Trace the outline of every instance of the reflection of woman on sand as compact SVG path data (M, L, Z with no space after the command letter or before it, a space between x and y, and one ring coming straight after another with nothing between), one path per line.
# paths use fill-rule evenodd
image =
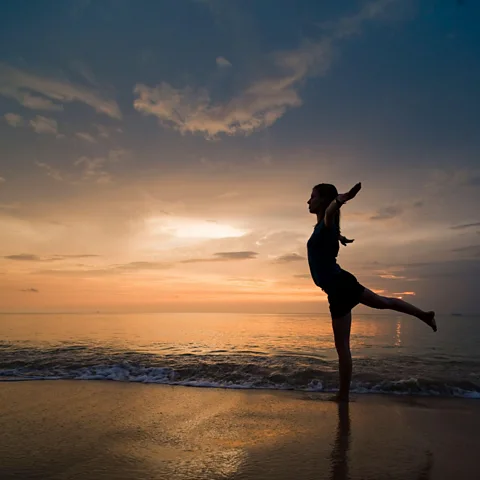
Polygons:
M349 460L348 455L351 444L351 425L348 402L338 402L338 421L335 440L330 458L331 467L330 472L330 480L347 480L350 478L349 473ZM433 467L433 455L430 451L426 451L426 461L416 476L416 480L430 480Z
M361 188L361 183L357 183L349 192L339 195L336 187L330 184L320 184L315 186L308 201L309 211L317 216L317 223L311 236L307 243L308 259L311 275L315 284L327 293L331 315L336 349L339 357L340 387L336 400L348 402L352 370L352 364L350 348L351 309L360 303L375 309L390 309L417 317L436 331L437 329L433 311L426 312L400 299L379 296L359 283L354 275L344 270L337 264L336 259L339 249L339 240L344 246L354 241L340 235L340 209L343 204L354 198Z
M338 405L338 423L334 447L331 454L331 480L346 480L349 478L348 471L348 460L347 455L351 440L350 435L350 427L349 404L341 401Z

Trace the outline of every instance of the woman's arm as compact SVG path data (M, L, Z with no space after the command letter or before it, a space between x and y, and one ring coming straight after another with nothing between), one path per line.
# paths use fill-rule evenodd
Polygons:
M354 198L361 188L361 183L359 182L346 193L338 195L330 204L326 209L324 222L327 227L333 224L333 221L336 213L344 203Z

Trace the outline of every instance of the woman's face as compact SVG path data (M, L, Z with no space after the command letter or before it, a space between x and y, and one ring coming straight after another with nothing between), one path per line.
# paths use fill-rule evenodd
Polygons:
M316 189L313 189L311 195L310 199L306 202L309 206L309 212L312 213L316 213L318 212L320 208L324 206L325 199L321 197Z

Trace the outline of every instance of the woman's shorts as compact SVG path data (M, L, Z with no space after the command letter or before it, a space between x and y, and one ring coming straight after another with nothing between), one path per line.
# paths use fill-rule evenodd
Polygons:
M335 275L332 281L323 289L328 295L329 306L332 319L345 316L357 305L360 303L360 297L365 289L365 287L359 283L355 276L348 272L342 269L339 273Z

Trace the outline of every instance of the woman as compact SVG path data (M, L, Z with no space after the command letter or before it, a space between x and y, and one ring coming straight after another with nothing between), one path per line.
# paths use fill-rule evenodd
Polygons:
M344 245L354 241L347 239L340 234L340 209L343 204L354 198L361 188L361 183L357 183L349 192L339 195L336 187L330 184L319 184L314 187L308 202L310 213L317 214L317 223L311 236L307 243L308 259L311 275L315 284L327 293L334 334L335 344L339 359L340 388L335 400L348 402L352 370L352 364L350 348L351 310L360 303L375 309L390 309L417 317L436 331L435 313L431 311L426 312L400 299L379 296L359 283L354 275L344 270L337 264L336 259L339 249L339 241Z

